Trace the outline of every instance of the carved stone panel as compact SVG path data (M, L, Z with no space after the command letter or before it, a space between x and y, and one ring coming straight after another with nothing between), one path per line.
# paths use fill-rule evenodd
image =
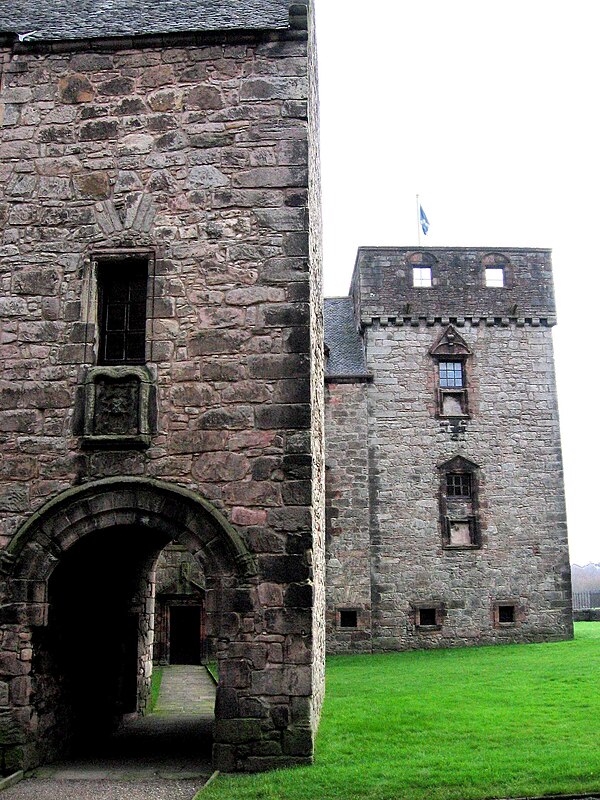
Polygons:
M140 433L139 414L140 384L139 378L127 378L121 379L99 378L95 384L95 397L93 426L95 435L136 435Z
M113 448L144 447L150 445L150 418L149 420L151 377L146 367L114 366L112 367L95 367L89 370L86 378L84 432L83 444L87 447L109 447Z

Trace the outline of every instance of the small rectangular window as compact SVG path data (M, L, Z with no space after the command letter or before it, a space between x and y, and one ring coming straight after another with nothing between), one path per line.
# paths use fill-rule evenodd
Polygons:
M102 262L98 264L98 315L100 330L100 340L99 363L104 365L117 364L145 364L146 334L146 313L148 266L147 261L142 259L127 259Z
M504 272L503 268L493 267L488 267L485 271L485 283L486 287L500 288L504 287Z
M446 473L447 493L447 497L460 497L471 498L471 475L466 473Z
M341 628L357 628L357 609L339 609L339 624Z
M432 286L432 272L430 267L413 267L413 287L427 288Z
M431 627L437 625L437 620L436 607L432 608L418 608L418 625L422 627Z
M511 624L515 622L515 609L514 605L498 605L498 622L501 624Z
M439 361L439 382L440 388L464 388L464 375L462 362L458 361Z

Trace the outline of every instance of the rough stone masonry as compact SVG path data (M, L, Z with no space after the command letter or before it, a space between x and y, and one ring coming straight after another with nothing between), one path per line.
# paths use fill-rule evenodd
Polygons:
M327 642L332 653L564 639L572 636L571 594L565 505L551 332L555 317L550 254L548 250L453 248L360 248L349 297L326 299L327 391Z
M3 575L0 614L0 747L3 770L30 767L111 726L123 711L143 710L148 696L153 638L154 566L158 552L171 541L183 545L204 564L209 633L220 663L214 746L214 767L226 770L256 770L310 762L323 693L324 606L323 393L319 188L314 45L306 4L283 1L157 3L140 14L136 3L111 0L93 12L76 2L55 3L23 2L0 19L1 102L0 297L0 542ZM89 703L104 676L103 701Z

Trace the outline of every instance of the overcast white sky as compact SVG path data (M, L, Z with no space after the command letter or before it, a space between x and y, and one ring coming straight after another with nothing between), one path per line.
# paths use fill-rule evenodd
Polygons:
M600 4L595 0L370 0L316 0L319 47L326 295L347 294L357 246L417 244L415 196L418 192L432 227L422 243L434 246L515 246L552 248L559 326L554 330L572 563L600 562L599 508L600 484L595 462L600 454L600 359L596 354L599 331L595 320L600 292L600 245L596 231L600 215L600 128L598 102L600 79Z

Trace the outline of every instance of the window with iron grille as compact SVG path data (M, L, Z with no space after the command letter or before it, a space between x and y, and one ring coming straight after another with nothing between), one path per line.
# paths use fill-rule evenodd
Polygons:
M440 388L464 388L464 378L463 363L460 361L439 361L439 382Z
M98 299L100 335L99 363L104 365L119 364L145 364L146 336L146 314L148 267L147 261L142 259L127 259L102 262L98 263Z
M448 497L459 497L470 498L472 493L472 488L471 475L464 473L446 473L446 488Z

